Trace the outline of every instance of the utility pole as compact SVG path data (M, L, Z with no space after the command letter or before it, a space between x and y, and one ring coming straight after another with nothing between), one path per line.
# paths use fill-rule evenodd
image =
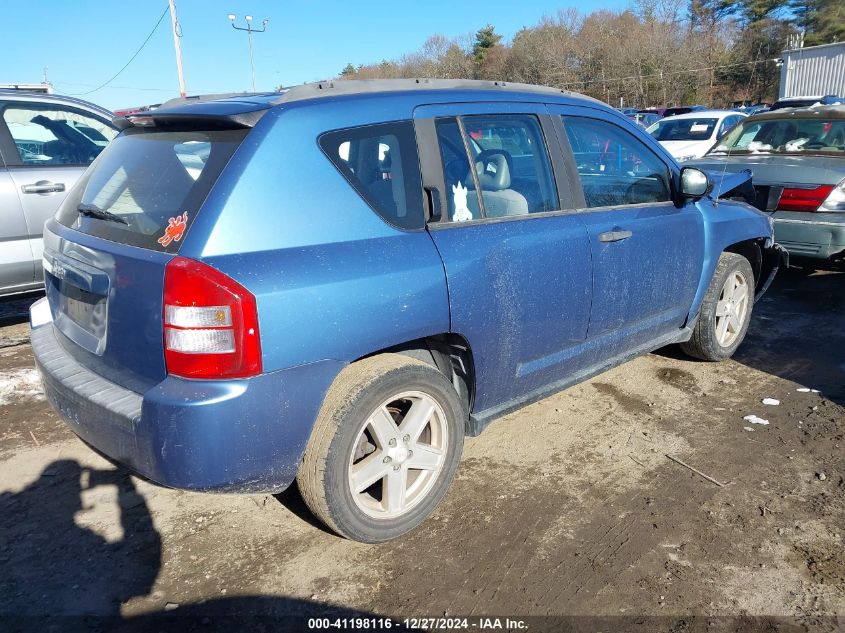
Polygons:
M184 98L186 96L186 92L183 68L181 46L181 27L179 24L176 13L175 0L169 0L169 5L173 34L179 84L180 96Z
M252 27L253 16L249 15L245 16L246 27L240 27L235 24L236 15L232 14L227 14L233 29L247 32L250 58L252 86L252 91L256 93L255 76L255 68L253 51L252 34L265 32L269 21L267 18L262 21L262 29L257 29Z

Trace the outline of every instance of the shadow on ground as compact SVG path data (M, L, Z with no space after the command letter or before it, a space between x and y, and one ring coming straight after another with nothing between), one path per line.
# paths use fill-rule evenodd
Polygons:
M845 272L819 272L809 275L787 270L779 274L769 291L755 306L748 335L734 357L736 361L759 370L821 391L826 398L845 406L845 304Z
M162 556L161 539L154 527L146 502L136 489L127 471L86 469L73 460L57 460L48 465L34 482L19 492L0 494L0 562L5 571L0 578L0 613L35 617L46 613L64 614L91 613L107 616L119 614L120 604L133 597L147 594L151 590L159 571ZM101 535L77 524L77 514L85 510L82 492L106 486L116 486L123 537L115 542L109 542Z
M92 631L211 630L239 630L247 621L251 630L307 630L308 618L378 618L374 614L295 598L257 596L225 598L184 605L167 605L160 611L123 618L120 605L130 599L151 594L162 565L162 539L155 527L145 499L140 495L126 469L86 469L74 460L56 460L46 467L35 482L18 492L0 494L0 631ZM84 492L115 487L122 538L111 542L95 531L79 525L78 514L85 511ZM292 494L284 499L290 505L303 504ZM391 630L404 630L394 625Z

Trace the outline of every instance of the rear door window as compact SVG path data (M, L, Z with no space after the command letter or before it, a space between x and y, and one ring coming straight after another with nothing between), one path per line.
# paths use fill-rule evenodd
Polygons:
M62 206L57 216L59 222L74 229L106 239L150 249L175 252L213 184L246 134L248 130L176 130L158 131L153 129L131 128L111 142Z
M413 125L410 120L338 130L323 134L319 140L321 149L349 183L384 220L393 225L405 229L415 229L424 227L423 198L419 162Z
M454 118L437 119L436 125L449 203L449 216L452 221L463 221L481 218L514 216L545 212L560 209L548 152L537 117L532 115L496 115L477 115Z
M4 107L2 117L12 137L21 164L34 166L89 165L116 135L117 131L111 125L80 110L49 104L12 103Z

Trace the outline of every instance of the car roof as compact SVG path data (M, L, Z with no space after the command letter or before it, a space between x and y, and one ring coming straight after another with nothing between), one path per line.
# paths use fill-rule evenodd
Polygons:
M714 118L731 115L742 115L742 113L731 110L701 110L697 111L675 115L666 118L666 120L670 120L695 119L711 117Z
M111 111L96 104L70 96L27 91L14 89L0 89L0 101L20 101L72 106L93 111L110 121L114 115Z
M352 98L382 94L438 94L434 101L441 100L450 92L460 96L461 101L467 98L482 100L500 99L513 100L522 97L528 100L559 98L580 101L613 109L605 103L584 95L556 88L508 82L473 80L425 79L381 79L377 80L337 80L304 84L272 93L252 93L229 95L204 95L168 101L158 109L147 114L154 118L195 115L204 116L231 116L252 113L255 120L263 111L273 107L313 100L317 101L334 98ZM420 98L420 104L430 103L429 98Z
M821 116L826 118L841 119L845 119L845 105L820 105L791 108L782 108L775 110L752 115L748 118L755 121L762 120L771 120L788 118L807 119L819 118Z
M447 91L496 92L506 94L515 94L574 97L598 103L602 102L580 94L557 88L512 82L452 79L436 79L420 78L410 79L344 80L312 83L294 87L284 91L273 103L278 104L309 99L337 96L351 96L384 93Z

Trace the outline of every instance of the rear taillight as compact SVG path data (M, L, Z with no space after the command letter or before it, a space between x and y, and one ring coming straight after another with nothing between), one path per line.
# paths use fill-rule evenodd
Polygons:
M262 372L260 340L255 297L242 286L216 269L197 261L177 256L168 263L165 270L164 297L164 329L165 359L168 373L184 377L209 379L250 377Z
M820 211L835 212L839 211L840 212L845 211L845 178L836 185L828 196L818 209Z
M818 210L835 187L828 185L821 185L814 188L784 188L776 210L787 211L810 212Z

